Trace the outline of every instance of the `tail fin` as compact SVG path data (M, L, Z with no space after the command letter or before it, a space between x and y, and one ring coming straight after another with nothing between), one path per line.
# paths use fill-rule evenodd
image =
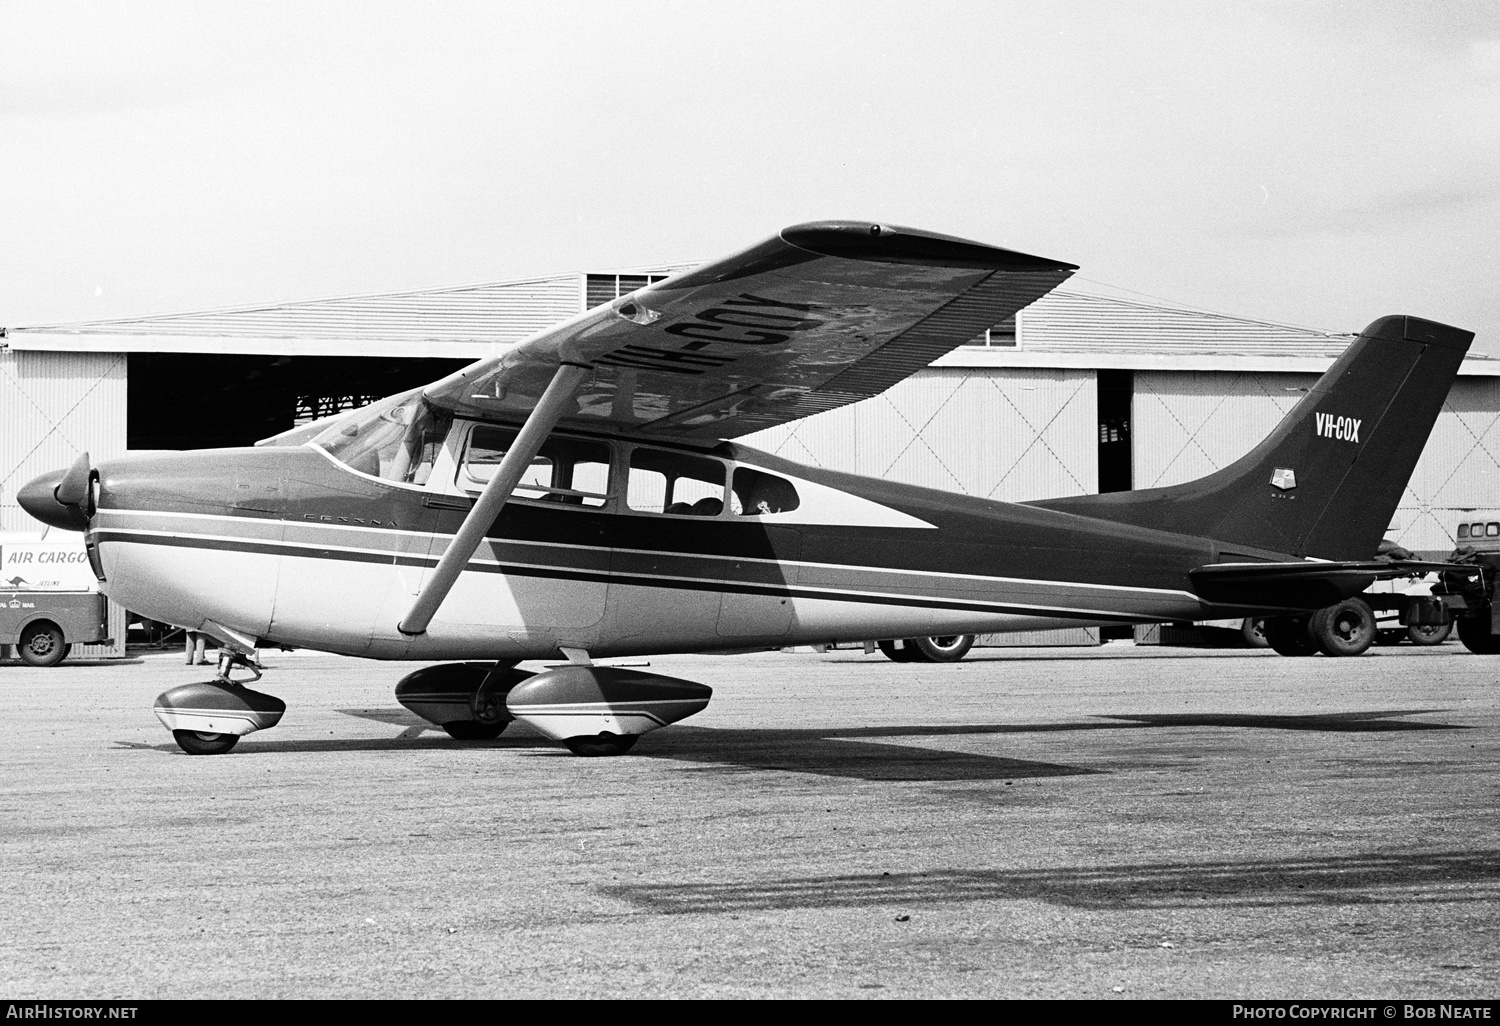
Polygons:
M1207 477L1170 487L1050 500L1035 505L1095 518L1210 538L1229 545L1337 560L1372 558L1390 521L1473 337L1473 333L1416 317L1388 316L1374 322L1358 337L1268 437L1237 462Z

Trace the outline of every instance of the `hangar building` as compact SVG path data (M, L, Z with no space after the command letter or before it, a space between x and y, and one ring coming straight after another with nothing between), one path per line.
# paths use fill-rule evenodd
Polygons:
M1188 309L1077 283L1067 284L879 397L741 439L746 443L804 463L1010 501L1176 484L1223 468L1264 436L1353 337ZM394 293L107 321L0 329L0 532L34 532L38 527L14 502L17 489L37 474L66 466L85 450L97 462L134 450L246 445L300 423L428 382L589 307L629 292L680 268L662 266L618 272L558 275ZM1465 362L1397 513L1389 537L1415 552L1439 557L1453 548L1455 527L1470 511L1500 508L1500 362L1472 356Z

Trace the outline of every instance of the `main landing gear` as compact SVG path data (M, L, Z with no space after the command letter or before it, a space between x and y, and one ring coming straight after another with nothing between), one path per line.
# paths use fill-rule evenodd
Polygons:
M163 693L156 700L153 710L160 721L172 734L181 749L191 755L224 754L233 749L242 735L277 725L285 711L285 703L274 697L245 687L262 677L259 668L245 656L225 648L221 652L216 677L210 681L183 685ZM232 675L236 669L247 670L251 676L235 679Z
M513 662L468 662L435 665L421 668L403 677L396 687L396 699L409 710L429 722L439 726L455 740L480 741L497 739L514 719L506 708L506 697L514 687L533 675L529 672L516 670Z
M630 751L639 736L705 709L713 691L703 684L633 670L589 665L564 665L533 674L508 663L476 663L430 665L405 676L397 685L396 696L403 706L460 741L489 740L499 736L510 722L518 719L582 757L616 756Z
M513 663L470 662L426 666L407 675L397 684L396 697L405 707L462 742L496 739L513 720L519 720L583 757L616 756L628 752L640 736L703 710L713 691L703 684L623 668L566 665L535 673L516 669ZM154 712L184 751L194 755L224 754L234 748L240 736L276 725L286 710L283 701L244 686L261 678L260 669L243 656L222 648L218 673L213 680L174 688L157 697ZM231 675L240 668L251 675L237 680Z

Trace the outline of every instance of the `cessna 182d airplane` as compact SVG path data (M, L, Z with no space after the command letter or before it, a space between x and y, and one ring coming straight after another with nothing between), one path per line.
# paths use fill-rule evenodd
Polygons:
M93 569L109 597L142 615L210 633L224 645L217 679L164 692L155 713L189 753L227 752L241 735L276 724L285 704L249 688L256 645L296 646L377 659L453 660L408 674L396 691L404 705L459 738L492 738L517 718L585 755L621 754L643 733L705 708L709 687L638 670L594 665L593 658L1109 624L1308 614L1412 568L1372 559L1473 334L1409 316L1382 317L1358 337L1269 437L1230 467L1181 486L1011 504L801 466L728 440L876 395L1044 295L1077 269L1072 265L915 230L862 222L820 222L791 227L766 242L600 306L434 384L245 448L131 456L41 476L21 490L20 504L45 523L85 532ZM515 669L520 660L567 659L535 675Z

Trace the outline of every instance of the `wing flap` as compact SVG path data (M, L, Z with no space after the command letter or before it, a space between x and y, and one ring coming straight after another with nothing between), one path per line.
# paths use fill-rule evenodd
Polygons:
M1047 293L1076 269L1071 265L929 233L858 222L823 222L793 227L754 248L649 286L549 329L500 356L482 361L427 388L429 400L466 415L499 420L517 420L530 410L560 363L579 363L591 369L562 423L573 427L698 439L731 438L874 396Z

